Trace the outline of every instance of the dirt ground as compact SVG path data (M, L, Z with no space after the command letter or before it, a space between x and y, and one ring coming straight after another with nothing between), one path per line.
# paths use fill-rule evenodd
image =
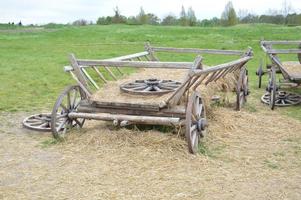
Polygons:
M145 131L122 129L117 130L108 123L89 121L82 130L73 132L65 142L56 143L49 133L36 133L22 128L20 121L29 113L2 113L0 118L0 199L207 199L301 199L301 122L279 114L280 110L272 112L254 98L251 103L242 112L237 112L230 108L224 108L218 107L213 109L208 134L203 141L200 154L195 156L187 153L186 141L176 135L154 131Z

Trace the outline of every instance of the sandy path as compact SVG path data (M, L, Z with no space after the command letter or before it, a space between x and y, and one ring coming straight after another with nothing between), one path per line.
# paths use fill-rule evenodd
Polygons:
M285 117L276 112L271 112L263 105L256 103L257 112L245 110L237 113L230 108L214 108L214 118L210 120L210 127L209 134L205 139L201 154L197 156L189 155L186 148L186 142L174 135L165 134L155 131L148 131L144 132L124 129L116 130L108 124L99 122L90 122L80 131L76 131L69 137L67 141L59 144L52 144L52 137L48 134L36 134L14 125L24 117L25 113L10 114L8 121L4 121L4 114L1 115L0 138L0 199L297 199L301 199L301 125L300 121Z

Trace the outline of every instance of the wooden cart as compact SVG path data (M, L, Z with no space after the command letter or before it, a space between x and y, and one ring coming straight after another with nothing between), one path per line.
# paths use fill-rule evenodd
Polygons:
M207 126L205 107L202 97L196 90L201 84L214 84L214 82L230 73L239 72L239 77L237 81L237 109L239 110L246 99L248 93L248 89L247 85L248 81L246 65L248 61L252 58L252 50L242 51L218 50L208 50L185 48L176 48L154 47L147 44L144 52L137 53L116 58L101 60L94 60L78 59L71 53L70 60L71 66L65 67L65 71L70 73L77 83L77 85L67 87L58 98L54 106L51 117L51 127L54 138L64 137L68 130L73 127L82 127L86 119L90 119L110 121L119 126L126 126L132 124L142 124L176 126L185 126L189 150L192 153L197 153L199 140L202 137ZM106 90L106 85L110 85L112 82L101 87L97 83L88 70L93 70L104 83L108 82L103 75L104 70L111 75L113 79L117 79L113 71L121 73L124 67L151 69L159 75L163 73L169 74L167 70L172 71L180 70L176 74L185 73L184 79L181 81L168 80L148 79L139 80L115 86L120 88L116 94L112 94L112 99L96 99L93 95L99 91L107 94L112 92ZM193 62L160 62L157 56L156 52L192 53L197 54L205 54L238 55L237 59L227 63L205 68L202 63L202 56L197 56ZM121 101L114 97L116 95L126 98Z
M261 47L270 59L271 63L272 64L266 65L267 70L263 70L262 63L257 71L257 75L259 76L259 88L261 87L262 77L266 71L269 76L269 80L267 88L267 92L262 97L262 102L269 104L272 110L277 106L287 106L296 105L301 103L301 96L297 94L292 93L278 90L282 86L287 86L298 87L301 83L301 41L261 41ZM279 55L283 54L296 54L298 61L288 61L284 62L280 60ZM275 48L275 45L281 46L286 45L294 45L298 48L294 49L283 49ZM282 73L283 80L277 82L277 78L276 73Z

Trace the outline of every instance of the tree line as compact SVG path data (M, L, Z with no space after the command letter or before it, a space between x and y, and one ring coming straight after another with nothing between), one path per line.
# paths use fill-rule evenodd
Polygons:
M204 27L217 26L232 26L238 24L262 23L279 24L293 26L301 25L301 13L297 13L293 11L292 7L287 0L283 0L282 10L268 10L267 14L259 15L254 14L247 10L239 10L237 13L231 1L226 4L224 10L221 15L220 18L216 17L209 19L205 19L201 20L197 19L195 12L191 6L187 9L183 6L181 7L181 11L178 16L170 14L161 19L153 13L146 13L141 6L139 13L135 16L125 17L127 16L122 15L118 7L114 8L114 16L107 16L99 17L96 22L97 25L121 24L136 25L142 25L146 24L150 25L189 26L200 26ZM79 19L70 24L80 26L86 25L95 24L95 22L84 20L86 19Z
M186 10L184 6L182 6L181 11L178 16L170 14L161 19L153 13L146 13L141 6L140 11L137 16L133 16L127 17L122 15L117 6L114 10L114 16L101 17L97 19L96 24L100 25L117 24L140 25L146 24L153 25L168 25L191 26L232 26L237 24L260 23L282 24L287 25L301 25L301 13L294 13L292 9L290 4L285 0L284 0L282 10L268 10L267 14L259 15L254 14L247 10L241 10L237 13L231 1L227 3L223 12L222 13L220 18L215 17L211 19L205 19L201 20L197 19L195 12L191 6ZM82 25L89 24L87 22ZM78 25L77 21L74 23Z

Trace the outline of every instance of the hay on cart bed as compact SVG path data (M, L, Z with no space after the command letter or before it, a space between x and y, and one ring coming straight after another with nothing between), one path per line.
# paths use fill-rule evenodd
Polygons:
M286 72L287 72L290 77L299 78L301 78L301 64L299 62L289 61L287 62L283 62L283 67Z
M165 100L172 95L172 92L167 94L157 95L138 95L126 93L120 90L120 85L124 83L131 82L137 80L154 78L158 79L173 80L177 81L182 82L187 75L188 70L182 69L177 69L173 70L167 69L139 69L137 73L134 73L120 80L108 83L95 93L93 95L91 99L92 101L103 102L126 103L140 104L147 105L153 105L158 106L161 102ZM234 74L229 74L224 78L220 79L215 82L208 85L201 85L198 89L201 93L203 98L209 100L218 91L232 91L236 84L236 79Z

